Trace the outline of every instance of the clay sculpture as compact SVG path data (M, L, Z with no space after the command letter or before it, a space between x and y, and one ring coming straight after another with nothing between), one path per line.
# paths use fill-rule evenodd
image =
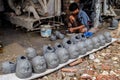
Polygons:
M5 74L14 73L16 68L16 64L12 62L7 61L3 63L2 62L2 66L1 69L2 67L2 72Z
M80 33L78 34L79 36L80 41L85 41L86 40L86 36L85 38L84 34Z
M100 39L99 41L98 37L93 37L92 40L95 50L96 49L100 47Z
M57 55L59 59L61 65L62 62L63 63L67 62L68 61L70 57L68 52L65 48L61 47L62 48L57 48L55 52Z
M79 41L76 45L80 53L80 55L84 55L87 51L85 42L83 41L80 42Z
M71 41L75 44L79 42L80 40L80 36L78 35L74 35L71 37Z
M43 51L44 55L46 53L51 53L55 51L53 47L49 44L48 45L44 45L43 47Z
M17 77L22 78L27 78L31 76L32 74L32 68L31 64L27 58L28 57L22 56L20 57L18 57L17 60L16 69L16 73L15 73Z
M62 32L56 31L55 32L55 36L56 34L57 38L62 39L65 37L64 34L60 33Z
M68 49L67 49L70 55L71 60L72 59L77 58L80 54L80 52L78 52L78 49L76 45L75 44L71 44L73 45L70 45Z
M100 41L100 45L103 46L105 45L106 41L104 36L102 35L98 35L98 37Z
M33 58L31 62L32 63L33 69L35 73L41 73L45 71L46 71L46 62L43 56L37 56Z
M51 41L55 41L57 39L55 35L51 35L50 38Z
M63 48L63 45L62 44L57 42L58 43L55 43L54 47L56 51L58 48Z
M57 54L56 55L53 51L52 53L45 53L44 56L47 64L47 68L50 69L57 67L59 64L59 60Z
M112 41L112 38L109 32L106 32L103 34L107 43L108 43Z
M30 47L26 49L26 57L27 55L28 59L31 59L35 57L36 56L37 56L36 50L34 48Z
M70 48L68 47L74 43L69 39L67 38L64 38L62 42L63 46L67 49Z
M93 48L93 43L91 39L87 39L85 42L87 51L91 51L94 47Z

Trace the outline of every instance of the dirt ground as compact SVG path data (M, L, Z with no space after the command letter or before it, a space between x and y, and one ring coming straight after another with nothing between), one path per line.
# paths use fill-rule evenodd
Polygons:
M0 53L0 62L9 61L15 61L17 56L20 55L25 55L25 49L29 47L32 47L36 49L37 53L41 55L42 53L42 48L44 44L50 44L54 45L55 42L62 41L60 40L54 41L50 41L49 38L43 38L40 36L40 32L39 31L35 32L26 32L20 29L21 28L17 28L11 27L14 25L11 25L7 26L9 25L2 27L0 29L0 39L2 42L4 46L3 51L3 53ZM104 49L104 51L102 50L98 52L95 53L97 54L93 55L97 57L101 54L104 53L106 53L106 54L103 55L105 55L108 53L112 54L110 53L113 53L108 51L108 49L110 49L114 50L116 47L116 46L120 47L117 43L116 45L112 44L114 45L109 48ZM42 78L36 79L39 80L55 80L53 79L46 79L45 77L49 77L48 78L57 75L55 74L59 75L59 73L62 74L58 77L63 76L63 74L64 72L59 71L54 73L50 75L49 75ZM86 64L83 66L82 67L86 66L90 66L92 61L87 58L89 57L87 57L82 60L84 60L83 64ZM63 79L55 79L58 80L79 80L77 79L72 79L72 78L76 76L71 76L73 77L66 75L66 74L65 72L66 77L65 75ZM103 32L108 31L107 28L108 27L103 27L95 34L99 34ZM114 31L110 31L113 37L116 37L116 34L117 30L112 30ZM118 56L119 52L113 52L114 54L111 55ZM119 67L118 69L118 66L120 67L120 64L118 64L117 68L116 67L112 68L117 70L120 69ZM69 77L70 79L64 79L64 78L68 77L67 78ZM102 60L104 64L104 59L102 59ZM107 50L108 52L103 52ZM116 79L112 79L110 80L114 80ZM107 25L105 24L104 24L105 26ZM120 49L116 50L119 51L119 50ZM96 62L95 65L97 65ZM96 70L96 71L100 72L97 70ZM83 79L78 79L81 80ZM89 61L89 65L88 63ZM116 80L118 80L117 78Z

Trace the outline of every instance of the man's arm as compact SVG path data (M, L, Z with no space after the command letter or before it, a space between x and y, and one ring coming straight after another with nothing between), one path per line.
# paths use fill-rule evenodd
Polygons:
M86 27L83 25L79 26L73 27L72 28L68 28L70 32L75 32L76 30L80 30L79 31L83 29L84 28Z

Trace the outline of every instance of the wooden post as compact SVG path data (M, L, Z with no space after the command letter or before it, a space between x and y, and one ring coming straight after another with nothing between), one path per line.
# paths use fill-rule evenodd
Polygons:
M99 21L100 16L101 12L101 0L96 0L95 7L95 14L94 23L94 27L98 27L100 22Z

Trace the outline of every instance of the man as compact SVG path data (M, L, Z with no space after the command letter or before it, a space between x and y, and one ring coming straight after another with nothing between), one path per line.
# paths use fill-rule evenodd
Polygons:
M69 7L69 9L71 13L71 15L69 17L69 21L68 25L70 33L71 32L81 32L82 33L86 32L89 28L89 24L88 23L90 20L87 14L86 15L86 11L85 13L84 11L79 9L79 7L77 3L71 3Z

